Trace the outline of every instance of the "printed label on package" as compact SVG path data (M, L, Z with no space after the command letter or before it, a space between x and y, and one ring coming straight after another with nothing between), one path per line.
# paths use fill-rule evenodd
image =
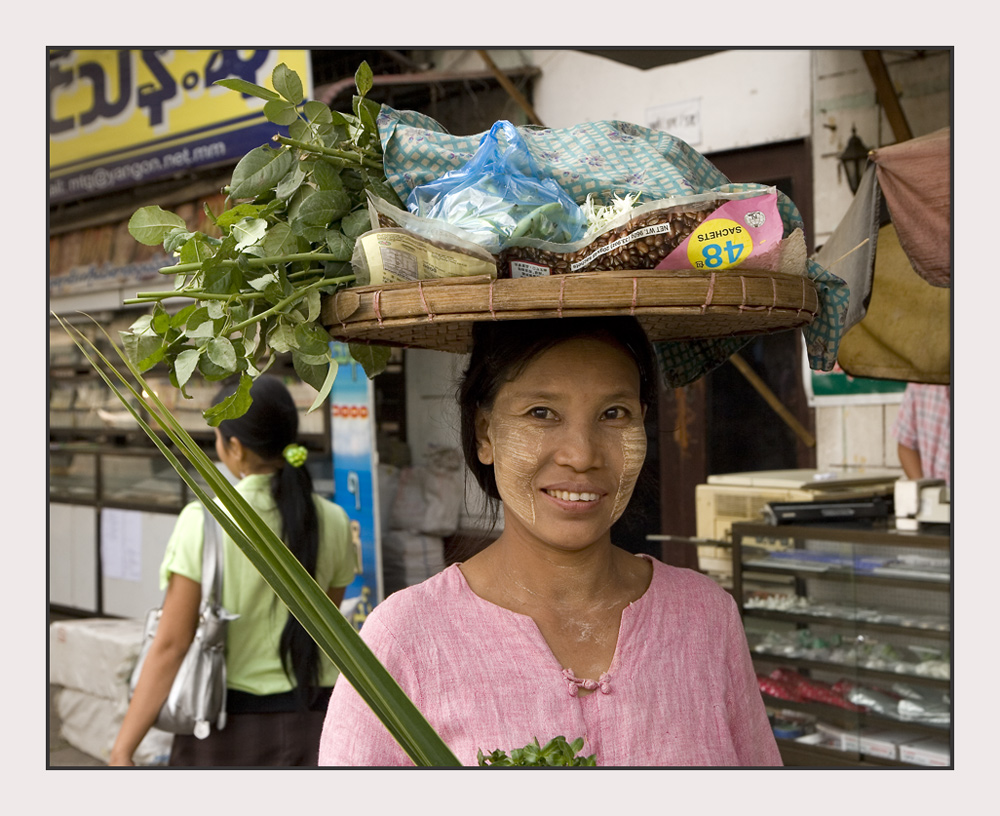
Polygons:
M752 257L757 257L769 252L782 242L783 226L777 208L777 194L770 193L727 202L714 211L685 238L656 268L661 269L695 269L707 271L719 271L743 265Z

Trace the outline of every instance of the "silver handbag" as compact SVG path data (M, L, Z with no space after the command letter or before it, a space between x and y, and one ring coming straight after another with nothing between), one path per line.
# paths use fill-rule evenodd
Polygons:
M222 556L218 522L206 508L205 515L202 574L202 595L198 625L192 642L175 678L168 696L160 710L155 726L164 731L176 734L192 734L201 740L209 736L213 722L217 729L224 729L226 720L226 673L225 650L228 622L238 617L221 608ZM140 652L129 682L130 699L141 673L146 655L157 631L162 608L155 608L147 614Z

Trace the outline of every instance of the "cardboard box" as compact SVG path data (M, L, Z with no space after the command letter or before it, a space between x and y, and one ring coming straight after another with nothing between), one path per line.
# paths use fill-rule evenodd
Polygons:
M50 664L49 683L115 701L127 698L128 681L138 655L142 639L143 621L131 619L83 619L53 622L50 626L49 650Z
M804 735L795 739L797 743L831 749L832 750L844 750L840 739L829 734L819 731Z
M49 652L50 656L50 684L58 687L55 698L55 709L60 722L60 735L74 747L106 763L128 706L128 682L141 646L143 624L141 620L96 618L53 622L50 626ZM137 748L133 758L138 765L161 765L168 759L173 736L153 727Z
M862 732L859 747L859 753L894 760L899 759L899 745L914 741L912 732L899 732L888 730L881 731Z
M60 720L60 735L73 747L107 763L127 707L126 701L114 701L71 688L61 688L55 696L55 711ZM134 763L142 766L165 765L169 758L173 736L154 727L149 730L133 754Z
M823 743L843 751L859 751L860 747L860 736L858 730L849 730L843 729L821 722L817 722L816 727L817 733L821 733L826 741Z
M926 766L946 767L951 765L950 744L946 739L939 737L928 737L923 739L915 740L899 746L900 761L907 763Z

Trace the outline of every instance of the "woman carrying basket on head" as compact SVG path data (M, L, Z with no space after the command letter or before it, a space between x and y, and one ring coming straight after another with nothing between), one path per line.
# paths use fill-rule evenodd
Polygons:
M174 735L169 764L183 766L282 766L315 765L323 713L338 672L231 539L223 534L222 607L239 617L229 623L226 656L227 682L227 717L225 727L200 740L192 735ZM216 431L216 449L221 462L240 480L236 489L288 546L338 606L355 574L356 565L346 512L314 493L305 461L305 448L297 445L298 413L288 389L274 376L261 376L252 384L250 409L241 417L221 422ZM155 721L195 632L201 596L201 550L204 532L204 513L198 501L181 510L161 567L161 582L166 591L160 623L110 756L110 765L130 765L137 746Z
M655 394L657 370L649 342L638 322L630 317L486 321L475 324L473 350L460 390L462 444L471 473L488 496L502 503L505 527L495 542L423 583L391 595L368 615L362 636L463 764L476 765L479 751L509 750L556 737L584 738L583 755L595 754L597 765L716 766L780 765L734 599L706 576L629 553L612 541L611 528L629 503L646 451L643 417ZM390 766L411 762L348 682L340 682L332 695L320 746L321 765Z

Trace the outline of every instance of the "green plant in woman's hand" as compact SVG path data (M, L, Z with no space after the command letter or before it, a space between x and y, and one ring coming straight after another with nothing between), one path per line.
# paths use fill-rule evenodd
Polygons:
M276 147L262 146L251 150L237 165L225 191L230 208L219 214L205 211L220 236L189 230L183 218L154 205L137 210L129 222L130 235L145 245L161 245L178 263L159 270L176 278L170 290L140 293L125 303L152 304L152 312L139 318L121 337L130 361L143 373L161 362L168 366L171 382L183 392L194 372L213 382L238 374L253 378L273 363L275 353L290 352L297 375L318 391L313 409L324 403L337 369L330 351L328 334L320 321L321 297L355 280L350 265L355 239L370 228L367 191L399 205L398 197L386 181L376 120L380 105L365 98L372 85L372 71L364 62L356 72L352 114L336 112L320 101L305 101L300 77L283 63L272 71L273 90L236 78L220 80L217 84L265 100L264 115L274 124L288 127L288 136L274 136ZM240 392L205 413L211 425L245 412L250 396ZM388 360L385 351L368 349L361 357L367 373L373 377ZM164 300L188 297L192 302L175 313L166 311Z

